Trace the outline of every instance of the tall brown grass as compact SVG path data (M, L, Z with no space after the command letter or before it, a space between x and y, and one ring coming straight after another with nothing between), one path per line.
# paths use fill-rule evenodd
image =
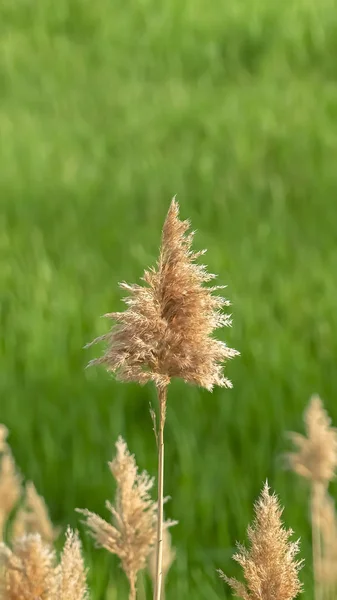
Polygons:
M5 535L5 528L11 513L17 504L22 494L21 477L18 472L10 447L7 442L8 432L7 428L1 424L0 427L0 451L1 455L0 462L0 541L4 539Z
M303 590L298 575L299 571L302 567L303 561L295 559L299 551L299 542L290 542L293 532L284 528L281 519L283 511L276 496L269 493L269 487L266 483L255 506L255 519L252 525L248 527L247 533L249 541L248 549L238 543L238 551L233 557L243 569L245 584L234 578L229 578L220 570L220 575L231 587L235 595L245 600L292 600Z
M134 381L142 384L153 380L157 390L159 409L159 424L156 437L158 449L158 492L157 555L154 600L160 600L162 584L164 474L164 429L166 417L167 389L172 378L177 377L212 391L214 385L231 387L231 383L223 374L223 362L237 355L237 351L213 337L214 329L232 324L230 316L221 312L222 307L230 305L226 299L214 294L222 286L204 286L216 276L209 274L205 266L195 263L206 251L192 252L193 232L189 232L190 222L179 220L179 207L177 201L173 199L163 226L160 253L156 267L143 272L143 285L119 284L129 294L124 300L127 306L126 311L107 314L115 323L110 331L93 342L104 341L108 344L105 354L90 364L102 364L122 381Z
M1 576L0 583L1 600L87 600L88 596L86 581L86 571L83 562L78 534L68 529L65 543L60 562L57 563L56 553L49 544L44 543L39 534L29 534L15 540L11 549L4 544L0 545Z
M323 559L322 540L323 530L322 513L327 519L328 503L327 491L330 481L334 478L337 465L337 430L331 426L331 420L325 410L321 399L317 395L312 397L304 414L304 421L306 436L296 433L292 433L288 435L298 450L287 454L290 467L299 475L309 480L311 489L311 508L312 542L315 595L315 600L323 600L324 591L321 579L323 571Z
M128 579L130 588L129 600L135 600L136 592L137 574L144 568L154 546L156 538L157 522L157 504L152 500L149 492L153 486L154 482L145 471L139 474L134 456L130 454L124 441L121 436L116 443L117 454L109 466L117 485L116 497L114 505L107 501L105 505L112 516L113 524L106 521L97 515L85 509L77 510L84 515L86 524L97 545L106 549L120 558L122 567ZM167 528L175 523L168 521L164 524Z
M127 294L125 311L106 314L114 323L110 331L93 342L106 341L106 352L89 364L102 364L122 382L132 381L142 384L152 381L157 389L159 417L158 428L153 417L158 456L158 500L154 501L150 495L155 481L145 471L140 474L134 457L121 436L116 443L116 455L108 465L117 485L114 505L106 501L109 522L86 509L79 510L96 544L118 556L129 583L129 600L136 600L138 574L147 566L153 585L153 600L164 600L166 576L175 558L169 529L175 522L164 519L164 429L166 417L168 384L176 377L211 391L214 386L231 387L231 382L223 375L223 363L239 353L214 337L216 328L232 325L230 315L221 312L230 303L216 293L222 286L206 286L215 276L208 273L206 267L195 262L205 253L192 251L193 234L189 221L180 221L178 203L173 199L164 223L159 258L155 267L144 272L142 285L119 284ZM80 540L77 532L68 529L60 560L52 545L60 532L51 521L46 504L31 482L24 484L7 441L8 430L0 424L0 600L88 600L88 590ZM319 396L313 396L304 415L305 436L294 432L289 435L296 449L287 454L287 461L293 471L310 482L312 538L315 600L334 600L337 595L337 518L334 501L329 494L329 484L335 477L337 465L337 434ZM220 573L235 594L245 600L292 600L303 590L298 575L304 561L297 559L299 541L291 541L292 531L285 528L282 522L283 508L266 483L255 506L255 520L247 529L248 547L239 544L234 559L243 569L244 583Z

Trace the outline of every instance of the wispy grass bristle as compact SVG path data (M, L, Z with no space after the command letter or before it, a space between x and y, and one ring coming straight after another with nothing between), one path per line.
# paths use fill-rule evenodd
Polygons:
M281 518L283 511L276 496L269 493L269 487L266 482L260 497L255 505L255 519L252 525L248 527L247 533L249 541L248 549L238 543L238 551L233 557L243 569L245 584L234 578L229 578L220 570L219 575L230 585L235 595L245 600L292 600L302 591L302 585L299 580L298 574L303 564L303 560L295 560L299 550L299 542L290 542L293 532L284 528Z

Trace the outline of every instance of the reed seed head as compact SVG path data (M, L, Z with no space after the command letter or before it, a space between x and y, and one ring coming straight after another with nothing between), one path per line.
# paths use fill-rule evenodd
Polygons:
M122 381L136 381L142 385L152 379L158 387L166 386L173 377L181 378L187 382L212 390L214 385L231 387L231 382L223 376L222 365L224 361L238 355L237 351L230 348L224 343L214 338L213 333L216 328L232 325L230 316L221 312L222 307L230 305L228 301L214 293L220 286L208 287L204 285L215 277L207 272L206 267L195 262L204 252L192 252L191 247L193 238L189 221L180 221L178 203L173 199L163 227L160 254L156 267L144 272L143 285L130 285L123 283L119 286L129 294L124 300L127 306L126 311L107 314L115 323L110 331L93 342L104 340L108 345L103 357L94 360L89 364L102 364Z
M135 585L137 573L146 566L146 561L156 540L157 503L153 502L149 493L153 486L154 482L145 471L139 475L134 455L129 453L125 442L120 436L116 444L117 454L109 466L112 474L116 481L117 487L115 504L106 501L106 506L113 518L113 525L88 510L76 509L85 516L85 522L98 547L103 547L120 558L123 569L129 580L131 588ZM167 521L165 527L171 526L171 522Z
M12 453L7 441L8 430L4 425L0 425L0 451L2 454L0 460L0 540L3 539L3 536L6 523L10 515L20 498L22 490L21 489L21 478L18 473Z
M2 543L0 549L0 555L3 571L1 581L1 599L6 600L50 600L55 597L55 580L54 576L55 558L55 552L42 543L41 537L37 534L31 534L15 541L12 551Z
M86 571L84 567L81 552L81 545L77 533L67 529L66 540L59 565L56 561L56 555L50 544L46 544L39 534L29 534L15 540L11 549L4 544L0 544L0 562L1 566L0 589L1 600L87 600Z
M38 494L34 485L31 481L26 484L25 493L24 504L18 511L15 518L12 529L12 538L19 538L28 533L39 533L44 542L52 544L59 535L59 529L54 527L50 519L47 506L42 496Z
M323 406L322 400L317 395L312 397L304 416L304 420L306 432L306 436L296 433L290 433L290 438L297 448L296 452L286 454L289 464L293 471L305 478L309 479L316 483L327 485L334 478L337 464L337 429L331 426L331 420L328 415Z
M298 577L298 573L302 566L302 561L297 561L295 557L299 551L299 542L293 542L289 540L293 532L284 528L281 519L283 511L276 496L270 494L267 482L255 506L255 519L252 525L247 530L249 545L248 549L238 543L238 551L233 557L242 567L246 584L242 583L233 578L229 578L220 571L220 575L231 587L235 595L240 597L244 600L293 600L303 588Z
M62 553L60 563L55 572L57 593L55 600L88 600L88 590L86 580L87 572L84 565L82 554L82 546L77 532L72 530L68 527L66 534L66 541Z

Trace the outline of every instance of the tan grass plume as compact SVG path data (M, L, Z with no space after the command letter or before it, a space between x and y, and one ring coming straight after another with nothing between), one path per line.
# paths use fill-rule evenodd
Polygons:
M1 562L3 571L1 585L1 596L2 600L51 600L55 595L55 580L54 571L56 559L55 553L50 547L45 545L38 534L31 534L15 541L11 551L7 546L2 545L0 549Z
M145 471L139 474L134 456L129 453L125 442L120 436L116 444L117 454L109 466L112 474L116 480L117 488L114 506L108 500L105 505L113 517L113 525L90 511L78 509L85 517L87 527L98 546L102 547L119 557L124 571L129 581L130 589L130 600L136 599L136 584L138 572L146 567L146 562L156 540L157 508L157 503L153 502L149 494L154 482ZM172 524L167 521L166 526Z
M87 571L84 565L82 554L82 546L77 532L72 530L68 527L66 534L66 539L62 553L60 563L56 570L55 575L57 595L54 600L88 600L88 590L86 581Z
M194 252L192 248L193 234L190 230L190 222L179 220L179 204L173 198L163 228L159 258L156 266L144 272L142 285L122 283L121 287L129 295L124 299L127 309L123 312L116 312L105 315L115 322L110 331L92 342L106 341L106 350L103 356L94 360L89 364L102 364L121 381L133 381L143 384L152 380L157 388L159 408L159 424L157 434L158 456L158 496L157 561L154 594L154 600L160 600L162 581L164 470L164 428L166 415L167 387L172 378L182 378L185 382L198 385L211 391L215 385L231 388L231 381L223 375L223 363L239 353L222 342L213 337L214 331L219 327L232 325L230 315L222 313L222 308L229 305L228 301L214 293L223 286L206 286L216 275L209 274L205 266L195 263L206 251Z
M29 534L15 540L11 549L4 544L0 544L0 562L1 566L0 591L1 600L87 600L86 571L84 567L81 551L81 545L77 533L68 529L64 548L61 557L61 562L57 564L56 554L49 544L45 543L39 534Z
M39 533L43 541L52 544L56 539L60 533L59 529L54 527L50 519L48 510L44 498L38 494L34 485L32 482L27 482L25 489L25 494L23 506L18 509L12 528L12 538L18 538L29 533Z
M104 340L108 345L103 357L94 360L89 364L104 364L109 371L115 372L120 381L134 381L143 384L152 379L160 387L166 386L172 377L179 377L187 382L201 386L211 390L214 385L231 386L231 382L222 375L222 364L224 360L234 357L238 352L230 348L224 343L211 337L216 328L231 325L230 315L221 314L221 307L230 305L228 301L217 295L212 294L221 286L209 287L203 285L216 277L206 272L205 266L194 263L206 251L196 252L191 251L193 233L187 233L190 227L189 221L179 221L179 204L173 199L163 227L161 249L157 266L145 272L143 277L144 285L120 283L121 288L129 294L124 300L128 310L106 314L116 323L108 333L96 339L93 343Z
M22 492L21 485L21 478L17 470L11 450L7 442L8 430L4 425L0 425L0 451L1 455L0 464L0 541L3 540L6 523L12 511L18 502Z
M245 583L240 582L234 578L229 578L220 571L220 575L231 587L235 595L245 600L291 600L299 594L302 588L298 577L303 561L295 560L299 550L299 542L290 542L293 532L284 528L281 518L283 511L276 496L269 493L269 487L266 483L258 500L255 505L255 519L252 525L248 527L247 533L249 541L248 549L238 543L238 551L233 557L243 569Z
M315 395L311 399L307 408L304 414L304 421L306 432L306 436L296 433L289 434L291 440L297 448L297 451L287 454L290 466L297 474L310 480L317 483L322 484L326 487L335 476L337 464L337 429L331 426L331 420L324 408L322 401L319 396Z
M311 485L311 498L310 507L311 515L313 566L315 590L315 600L322 600L324 591L320 577L323 569L322 530L322 509L327 510L326 498L328 486L331 480L335 478L337 463L337 429L331 426L331 420L327 413L319 396L313 395L304 414L304 421L306 436L296 433L290 433L290 438L298 450L287 454L289 464L295 473L309 480Z

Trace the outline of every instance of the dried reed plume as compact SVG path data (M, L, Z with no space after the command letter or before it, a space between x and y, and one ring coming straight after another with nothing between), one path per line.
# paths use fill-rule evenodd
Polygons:
M4 425L0 425L0 451L2 454L0 464L0 541L3 540L6 523L10 514L16 505L21 495L21 478L18 473L16 467L10 448L7 443L8 430Z
M2 574L0 588L1 600L87 600L86 574L81 553L81 546L78 538L78 534L68 530L67 537L60 564L56 565L56 556L54 550L49 545L44 543L39 534L28 534L19 539L15 540L12 550L2 543L0 547L1 570Z
M15 541L12 551L3 545L0 551L3 568L3 578L1 584L1 599L6 600L50 600L55 594L55 578L54 574L55 562L55 552L42 543L41 537L37 534L31 534Z
M330 481L334 478L337 465L337 430L331 426L331 420L328 415L319 396L313 396L304 414L304 421L307 437L297 433L290 433L290 438L297 448L296 452L287 454L289 464L295 473L311 481L311 514L313 559L315 590L315 599L319 600L322 596L322 590L320 584L320 574L323 568L322 563L321 514L325 496Z
M161 595L161 600L165 600L165 591L164 586L166 578L172 564L175 559L176 555L175 549L171 546L171 536L169 531L166 527L163 532L163 544L162 567L162 571L163 583ZM156 552L154 547L149 557L148 564L148 568L153 584L155 584L156 572Z
M38 495L35 486L31 481L26 484L25 493L24 504L18 511L15 518L12 529L12 538L18 538L29 533L39 533L44 542L52 544L59 535L59 529L55 528L51 522L46 504L42 496Z
M302 566L303 561L297 561L295 557L299 551L299 542L288 541L293 532L284 528L281 519L283 511L276 496L269 494L269 488L266 482L260 497L255 505L255 519L252 525L248 527L247 533L250 544L248 549L238 543L238 551L233 557L242 567L246 583L244 584L233 578L229 578L220 571L220 575L231 587L235 594L244 600L293 600L303 588L298 577L298 573Z
M288 458L290 466L294 471L301 476L311 480L313 482L327 486L334 477L337 465L337 430L331 426L331 420L324 408L321 399L317 396L313 396L310 401L307 409L304 414L304 421L307 437L297 433L289 433L290 438L297 448L297 452L289 453Z
M78 533L68 528L66 534L66 540L61 557L60 563L55 572L57 594L54 600L87 600L88 596L88 590L86 582L86 578L87 572L84 565L82 554L82 548Z
M105 315L117 322L108 333L96 339L90 345L102 340L107 342L107 350L103 357L94 360L89 364L104 364L108 371L114 372L120 381L134 381L143 384L152 379L159 388L166 387L172 377L178 377L190 383L202 386L209 390L215 385L231 387L231 382L222 375L222 362L239 354L224 343L213 338L212 333L216 328L231 325L230 315L221 314L221 307L230 305L228 301L212 293L221 286L205 287L204 284L216 276L207 273L205 266L194 263L205 251L194 253L191 249L193 233L186 234L190 226L189 221L180 221L178 203L173 199L163 227L160 255L156 268L145 271L143 278L145 285L129 285L125 283L119 285L130 295L124 299L128 310Z
M212 390L214 385L231 387L231 382L224 377L222 363L239 353L213 337L214 329L231 324L230 316L221 312L222 307L230 305L228 301L213 293L219 286L208 287L204 285L216 277L207 272L206 267L195 262L204 252L193 252L191 248L193 239L189 221L179 221L179 204L173 199L163 227L161 248L157 266L145 272L143 277L144 285L129 285L123 282L120 287L129 294L125 301L127 310L105 315L116 322L111 331L92 342L107 341L107 348L103 357L93 360L91 364L102 364L122 381L133 381L143 384L151 380L156 384L159 403L159 426L157 434L158 448L158 515L156 580L153 600L160 600L161 592L162 565L164 449L164 429L166 414L167 387L173 377L181 378L185 381Z
M88 528L97 545L106 549L120 558L123 569L129 581L130 589L129 600L134 600L136 596L136 584L138 572L146 566L146 561L156 540L157 504L152 501L149 492L153 486L153 481L145 471L139 475L134 456L129 453L125 442L120 436L116 444L117 454L109 466L117 484L116 498L114 507L110 502L106 502L106 506L113 517L114 524L109 523L97 515L87 510L79 510L85 517ZM172 524L167 521L166 526Z

